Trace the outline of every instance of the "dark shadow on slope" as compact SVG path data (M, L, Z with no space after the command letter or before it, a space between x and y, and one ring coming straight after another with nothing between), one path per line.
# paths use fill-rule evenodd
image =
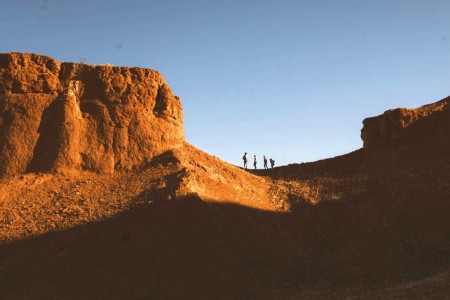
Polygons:
M273 284L273 275L277 270L278 260L283 260L290 248L283 245L283 239L275 234L278 221L282 221L281 216L233 205L207 204L194 195L182 199L157 202L149 206L136 207L114 218L77 227L66 231L50 233L0 246L0 293L3 299L215 299L245 299L254 298Z
M431 275L450 263L450 220L447 216L450 209L450 172L447 166L450 164L450 156L444 152L432 151L416 152L394 149L390 153L386 153L382 156L366 156L362 163L365 167L365 175L367 179L365 192L352 194L339 201L326 201L312 207L301 202L294 204L293 211L302 225L296 232L307 239L308 244L318 248L311 251L317 255L321 253L347 275L341 277L354 282L371 282L377 284L421 278ZM297 273L302 273L303 266L299 265ZM309 225L310 230L301 231ZM351 160L344 163L352 164ZM353 173L346 173L347 177Z
M327 201L314 205L292 199L293 211L288 214L261 211L237 205L206 202L194 195L180 199L162 200L170 191L162 189L158 192L146 191L136 198L154 199L152 204L137 206L113 218L6 244L0 246L0 294L3 299L280 299L295 298L298 292L309 289L315 291L314 298L340 297L342 289L358 287L386 287L398 282L424 278L450 266L450 200L448 160L440 158L416 164L411 161L384 164L378 164L368 172L369 183L366 192L336 201ZM170 180L179 180L177 173Z
M316 297L327 297L343 288L355 286L377 285L426 276L449 264L450 251L450 233L441 228L450 225L446 213L450 207L441 205L434 211L433 219L417 225L413 222L431 211L397 220L387 218L389 225L383 224L382 208L361 199L347 199L339 203L330 202L317 205L299 204L295 212L287 215L256 210L236 205L206 203L195 195L180 199L154 202L150 205L136 207L114 218L76 227L66 231L49 233L28 239L9 243L0 247L0 293L3 299L285 299L293 296L296 291L307 288L321 291Z
M250 172L258 175L269 176L275 179L286 179L290 180L301 179L307 179L319 176L324 177L335 177L352 176L356 174L364 173L366 171L365 160L365 154L363 149L360 149L344 155L309 163L293 164L286 166L276 167L272 169L264 170L250 170Z
M175 154L173 150L169 150L155 157L141 168L145 169L149 167L168 166L180 165L180 160Z

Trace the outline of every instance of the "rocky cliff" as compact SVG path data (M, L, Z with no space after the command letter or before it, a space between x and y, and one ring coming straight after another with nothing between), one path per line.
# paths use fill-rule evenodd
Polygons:
M414 109L407 109L403 108L390 110L379 116L368 118L363 121L363 128L361 132L361 137L364 142L364 149L369 152L373 150L387 146L397 145L420 146L429 146L431 145L439 147L445 145L450 145L450 96L440 101Z
M73 63L62 63L46 56L18 53L0 54L0 176L20 174L24 172L88 170L100 172L108 172L138 168L155 156L169 149L177 147L184 142L183 120L180 99L174 96L161 75L156 71L148 69L105 66L95 66Z

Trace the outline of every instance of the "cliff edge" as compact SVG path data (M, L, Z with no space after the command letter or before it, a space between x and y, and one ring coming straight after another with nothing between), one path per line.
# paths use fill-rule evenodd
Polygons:
M439 148L450 145L450 96L435 103L423 106L416 109L411 109L401 108L387 111L383 114L375 117L368 118L363 121L363 128L361 131L361 137L364 143L364 149L369 152L387 146L399 145L400 146L411 146L415 147L419 146L431 146Z
M86 170L101 172L135 169L146 163L159 154L182 145L184 140L182 109L179 98L174 96L170 88L158 72L150 69L106 66L96 66L74 63L62 63L47 56L19 53L2 53L0 57L0 177L30 172Z

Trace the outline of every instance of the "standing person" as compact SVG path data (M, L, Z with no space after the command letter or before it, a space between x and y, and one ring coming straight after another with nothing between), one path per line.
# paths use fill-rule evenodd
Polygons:
M256 155L254 155L254 168L256 171L257 167L257 162Z
M274 168L275 162L271 157L270 160L271 168Z
M267 163L267 159L266 155L263 155L264 167L264 169L268 169Z
M243 157L244 164L244 168L247 169L247 161L248 161L247 157L247 153L246 151Z

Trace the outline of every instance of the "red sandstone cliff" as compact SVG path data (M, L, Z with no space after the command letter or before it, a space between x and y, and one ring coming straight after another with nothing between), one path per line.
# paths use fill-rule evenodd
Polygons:
M101 172L112 172L119 169L131 169L136 168L147 162L156 155L182 144L184 140L182 109L179 98L174 96L161 75L156 71L147 69L105 66L95 66L73 63L61 63L47 56L18 53L0 54L0 176L19 174L28 171L64 171L84 169Z
M388 146L396 145L403 146L431 146L440 147L450 145L450 97L446 98L433 104L426 105L416 109L409 109L401 108L387 111L383 114L379 116L368 118L363 121L364 126L361 132L361 137L364 142L364 150L370 151Z

